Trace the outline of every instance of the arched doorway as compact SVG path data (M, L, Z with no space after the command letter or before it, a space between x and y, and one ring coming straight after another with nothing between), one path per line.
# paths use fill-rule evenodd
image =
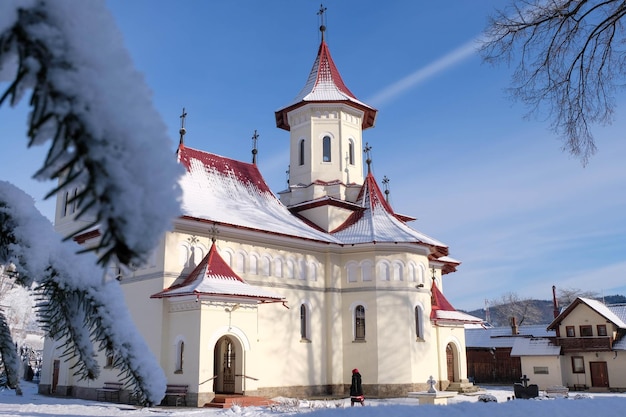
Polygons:
M457 365L458 359L458 355L456 349L454 345L449 342L446 347L446 354L447 376L448 380L450 383L454 382L458 382L459 378L458 377Z
M216 373L216 377L214 381L214 392L222 394L243 394L243 388L242 386L243 352L241 345L237 339L230 336L223 336L217 342L214 349L214 369Z

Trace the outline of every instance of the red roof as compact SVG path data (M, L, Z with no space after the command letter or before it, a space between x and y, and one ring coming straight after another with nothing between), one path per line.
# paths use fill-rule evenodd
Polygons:
M275 112L277 127L287 130L290 130L287 114L288 112L309 102L343 102L364 111L364 115L361 128L366 129L374 125L377 110L358 100L345 84L330 54L327 44L322 40L314 63L305 86L291 103L287 106Z
M476 323L483 323L483 320L465 313L457 311L438 288L434 279L432 280L431 295L431 310L430 317L435 323L435 324L443 322L455 324Z
M193 295L200 296L210 296L214 298L243 301L262 302L285 302L284 297L272 293L261 288L250 285L237 275L223 259L217 251L215 243L213 243L207 255L182 282L176 283L160 292L152 295L151 298L162 298Z

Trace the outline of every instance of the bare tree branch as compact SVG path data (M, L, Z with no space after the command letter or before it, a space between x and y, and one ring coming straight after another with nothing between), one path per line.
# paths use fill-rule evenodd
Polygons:
M604 125L612 123L615 107L615 92L624 85L626 78L624 63L626 37L622 20L626 12L626 0L528 0L515 2L505 9L498 12L490 19L481 51L486 62L495 63L504 61L510 64L517 60L509 93L529 107L529 115L545 116L551 122L551 128L563 139L563 149L578 158L585 166L597 148L590 126L595 124Z

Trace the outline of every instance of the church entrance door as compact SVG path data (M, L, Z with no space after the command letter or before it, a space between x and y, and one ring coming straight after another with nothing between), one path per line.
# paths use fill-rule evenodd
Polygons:
M236 339L228 336L223 336L216 344L214 352L214 368L216 372L216 376L214 390L215 393L228 394L243 393L242 380L242 348Z
M449 343L446 347L446 355L447 375L448 381L451 383L457 381L457 376L455 375L456 361L456 357L454 347Z

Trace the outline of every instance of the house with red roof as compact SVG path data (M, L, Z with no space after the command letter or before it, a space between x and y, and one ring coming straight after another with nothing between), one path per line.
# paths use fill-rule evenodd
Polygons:
M276 397L347 396L352 368L362 371L365 396L396 397L427 389L430 376L437 381L437 389L462 390L472 388L467 378L464 325L482 320L457 311L444 296L444 276L455 271L460 262L449 256L448 245L408 225L414 218L394 212L371 170L369 150L362 133L375 125L377 110L357 99L345 84L331 56L322 28L321 42L305 86L289 104L275 112L276 126L290 132L289 187L274 194L256 165L186 146L183 128L176 157L187 173L181 178L183 212L146 265L119 275L133 319L164 370L169 384L187 385L187 404L202 406L223 395ZM61 357L62 349L48 348L44 362L58 365L41 385L50 391L95 398L95 388L118 377L105 351L101 355L104 372L97 383L78 381ZM56 223L59 228L73 227L72 215L59 208ZM89 231L82 241L87 245L99 238L98 231Z

